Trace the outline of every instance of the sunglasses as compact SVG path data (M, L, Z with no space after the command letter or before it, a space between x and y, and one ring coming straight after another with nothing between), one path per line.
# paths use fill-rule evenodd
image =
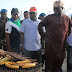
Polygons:
M56 8L53 8L57 10L62 8L63 10L63 7L54 7Z
M35 14L35 12L30 12L30 14Z
M11 13L14 15L18 15L18 13Z

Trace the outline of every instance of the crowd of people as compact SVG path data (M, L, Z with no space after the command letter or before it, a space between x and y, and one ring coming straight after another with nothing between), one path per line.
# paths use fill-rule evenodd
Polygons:
M62 69L61 68L64 60L66 56L66 52L68 51L67 69L68 71L72 71L72 51L71 53L72 49L71 50L72 46L72 42L71 37L72 39L71 28L71 21L69 17L64 14L63 15L62 9L63 11L64 6L63 2L58 0L54 2L53 7L54 13L46 16L46 14L45 13L41 13L37 19L37 9L35 7L31 7L29 11L24 11L24 17L25 19L21 21L20 20L18 14L19 12L17 8L12 8L11 13L11 18L8 18L7 15L7 11L6 9L2 9L1 11L0 24L0 49L3 49L3 50L12 52L21 53L26 56L29 57L31 57L33 59L37 59L38 63L42 63L43 66L45 60L45 72L62 72ZM3 55L1 50L0 51L0 56L1 54ZM68 41L68 45L67 43Z

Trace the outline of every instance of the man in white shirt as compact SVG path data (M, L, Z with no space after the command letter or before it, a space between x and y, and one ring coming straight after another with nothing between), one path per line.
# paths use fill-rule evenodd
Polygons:
M21 34L21 38L20 42L21 40L20 45L21 51L25 54L23 55L30 57L34 59L38 59L37 60L40 64L41 60L41 57L42 59L41 54L41 47L40 38L41 38L38 31L38 25L40 22L40 20L37 20L36 15L37 17L37 12L35 7L31 7L30 11L29 9L30 17L31 18L25 19L22 23L22 25L20 29ZM24 48L23 49L23 47L24 47Z

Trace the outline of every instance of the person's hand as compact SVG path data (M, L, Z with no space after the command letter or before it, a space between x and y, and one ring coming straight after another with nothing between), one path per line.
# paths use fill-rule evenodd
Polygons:
M24 52L24 48L22 44L20 47L20 52Z
M0 56L5 56L6 54L6 52L4 50L0 49Z

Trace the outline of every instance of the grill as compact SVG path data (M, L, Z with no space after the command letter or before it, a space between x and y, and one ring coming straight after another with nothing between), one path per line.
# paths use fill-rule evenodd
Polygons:
M42 68L41 64L38 64L38 65L32 68L24 69L21 68L17 69L11 69L6 67L5 65L1 66L0 67L0 72L42 72Z

